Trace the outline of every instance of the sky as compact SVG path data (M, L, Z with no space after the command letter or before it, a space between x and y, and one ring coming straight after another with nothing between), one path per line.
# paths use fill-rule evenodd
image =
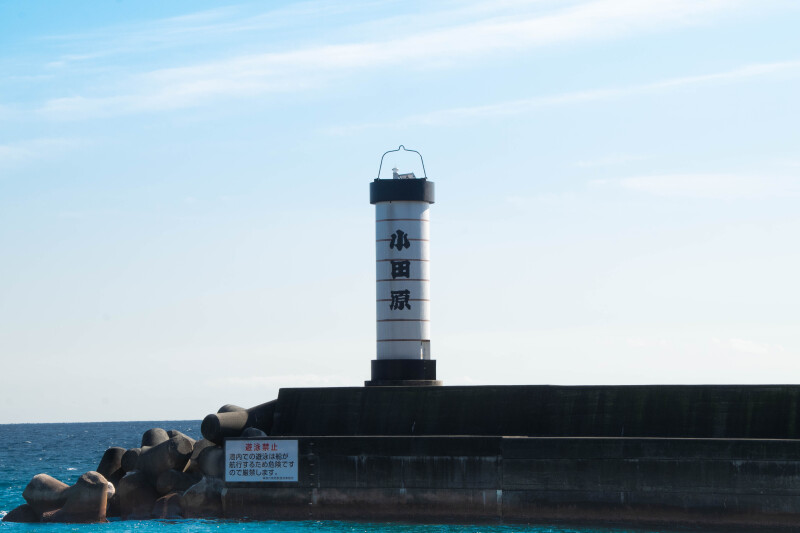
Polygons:
M428 178L436 183L436 202L431 209L432 354L445 385L529 384L800 383L800 121L800 3L788 0L511 0L240 2L196 0L0 1L0 423L198 419L228 403L249 407L276 398L281 387L362 386L375 354L374 209L367 194L384 152L403 145L421 152ZM424 175L416 153L387 154L382 178L392 169Z

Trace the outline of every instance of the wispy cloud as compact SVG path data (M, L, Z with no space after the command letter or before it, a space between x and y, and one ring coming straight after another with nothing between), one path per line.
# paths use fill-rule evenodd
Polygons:
M13 112L12 109L7 106L0 104L0 120L6 119L7 117L11 116Z
M787 157L785 158L780 158L773 161L773 164L784 167L796 168L800 168L800 158L795 158Z
M712 15L737 9L749 2L730 0L710 0L703 2L684 0L596 0L569 5L544 3L532 11L528 9L515 13L506 8L501 15L452 25L393 33L393 38L340 43L333 39L323 44L273 52L237 55L206 63L152 70L120 80L119 87L106 89L106 94L86 94L48 100L39 110L46 115L67 118L183 108L202 105L219 98L243 97L316 88L355 72L399 66L414 69L449 66L456 67L506 54L562 43L624 38L629 35L701 23ZM443 121L457 117L508 114L538 106L610 97L623 94L618 88L512 102L497 105L449 110L412 118L411 122ZM446 12L439 12L434 18L447 21ZM214 20L221 16L213 11L205 17ZM164 35L165 30L155 29L155 35ZM189 28L199 27L190 19ZM217 22L217 31L226 24Z
M743 66L729 71L701 75L672 78L649 83L612 88L604 88L569 92L476 106L454 108L409 116L392 122L396 126L429 126L446 125L471 120L480 120L513 116L530 113L542 108L557 106L618 99L639 94L662 92L668 90L717 83L729 83L788 73L795 74L800 73L800 61L787 61ZM343 134L358 130L386 127L387 122L350 125L328 129L328 133Z
M589 168L622 165L627 163L641 161L647 159L647 156L642 155L624 154L610 154L596 159L577 161L575 165L582 168Z
M50 35L45 40L73 49L91 49L87 52L64 53L56 60L49 63L49 67L63 67L75 63L124 54L138 54L171 48L190 47L206 44L211 40L222 41L227 37L242 38L243 34L263 33L289 26L296 27L305 21L312 25L319 19L363 9L378 2L349 2L345 4L329 0L317 0L297 3L265 11L253 11L253 6L248 4L228 6L134 24L126 24L102 28L82 33Z
M528 196L513 195L505 198L506 203L516 208L526 209L530 209L532 205L551 206L555 206L562 207L566 204L575 202L578 198L576 194L572 192L562 192L554 193L544 193Z
M774 195L793 194L800 192L800 178L760 176L714 173L682 173L674 174L628 177L616 179L593 180L591 183L596 186L622 189L659 196L716 199L754 198Z
M45 159L53 156L62 154L75 148L86 144L86 141L82 139L66 138L41 138L27 140L6 144L0 144L0 167L6 167L23 163L39 159Z

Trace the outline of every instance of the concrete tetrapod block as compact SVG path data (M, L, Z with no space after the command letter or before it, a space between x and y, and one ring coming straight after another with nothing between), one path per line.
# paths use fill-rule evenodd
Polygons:
M241 433L241 437L267 437L267 434L263 431L257 428L252 427L248 427Z
M205 476L215 478L223 478L225 470L225 461L224 450L220 447L215 446L206 448L198 455L198 462L199 468Z
M125 472L122 468L121 461L123 456L126 452L125 448L117 447L111 447L106 450L101 459L96 471L106 478L110 482L116 485L123 476L124 476Z
M224 483L221 479L204 477L201 481L191 487L183 493L182 498L183 511L186 518L193 518L204 517L208 518L215 517L219 518L223 516L223 512L221 496L224 487Z
M159 475L156 484L156 489L159 494L164 495L174 492L182 492L198 482L202 479L202 474L192 474L172 469L163 472Z
M74 485L66 490L66 501L63 507L51 513L45 513L42 521L53 522L76 523L105 522L106 518L107 499L109 484L105 477L93 470L82 475Z
M26 503L19 506L10 511L3 517L2 521L5 522L30 523L35 523L40 521L40 514L36 512L32 506Z
M66 500L66 491L70 486L46 474L36 474L28 484L23 492L23 497L30 506L40 515L48 511L56 510L63 506Z
M172 519L183 518L182 496L178 493L170 493L158 499L154 505L151 516L156 519Z
M123 455L121 459L121 468L126 472L132 472L138 470L138 461L141 453L146 450L150 447L146 447L144 448L132 448L127 450Z
M193 447L191 442L187 438L180 436L175 436L160 444L143 451L139 458L137 465L138 469L145 473L152 484L155 484L160 474L165 471L171 469L182 470L191 455Z
M170 437L167 432L167 431L161 428L151 428L142 435L141 448L155 446L164 442L168 440Z
M246 411L246 409L242 407L232 404L226 404L224 405L218 409L217 413L224 413L240 411Z
M176 436L180 436L185 438L190 441L193 445L195 444L196 440L192 438L177 430L168 430L167 433L169 438L175 437Z
M122 478L117 489L120 505L120 515L122 519L145 519L150 517L154 505L159 496L155 489L150 484L146 475L142 472L131 472Z
M108 494L108 503L106 511L106 516L109 518L115 518L120 517L120 502L119 495L115 493L114 495Z
M242 411L237 410L207 415L201 425L201 432L205 438L217 444L222 444L225 438L240 436L243 430L248 427L255 427L269 434L272 427L277 400L273 400Z
M201 426L201 432L206 439L218 444L222 444L225 438L232 437L238 437L247 425L249 414L245 411L235 411L231 412L210 414L203 419Z
M201 473L197 460L200 453L206 448L210 446L215 446L214 443L206 439L200 439L194 443L192 454L183 471L189 473Z

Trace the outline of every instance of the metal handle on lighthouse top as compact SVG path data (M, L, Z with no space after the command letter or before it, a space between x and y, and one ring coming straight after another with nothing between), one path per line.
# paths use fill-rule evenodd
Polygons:
M424 161L421 155L417 150L409 149L405 148L404 145L399 145L398 149L392 150L387 151L382 155L379 167L378 176L377 174L376 180L379 180L383 161L386 154L393 152L397 152L401 150L406 151L417 153L419 156L422 164L424 179L427 179L427 176L424 164Z

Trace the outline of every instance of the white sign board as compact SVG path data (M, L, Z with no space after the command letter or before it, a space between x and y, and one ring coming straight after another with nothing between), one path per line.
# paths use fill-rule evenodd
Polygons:
M283 440L243 439L241 440L225 440L225 453L226 461L225 478L226 482L298 482L298 440Z

